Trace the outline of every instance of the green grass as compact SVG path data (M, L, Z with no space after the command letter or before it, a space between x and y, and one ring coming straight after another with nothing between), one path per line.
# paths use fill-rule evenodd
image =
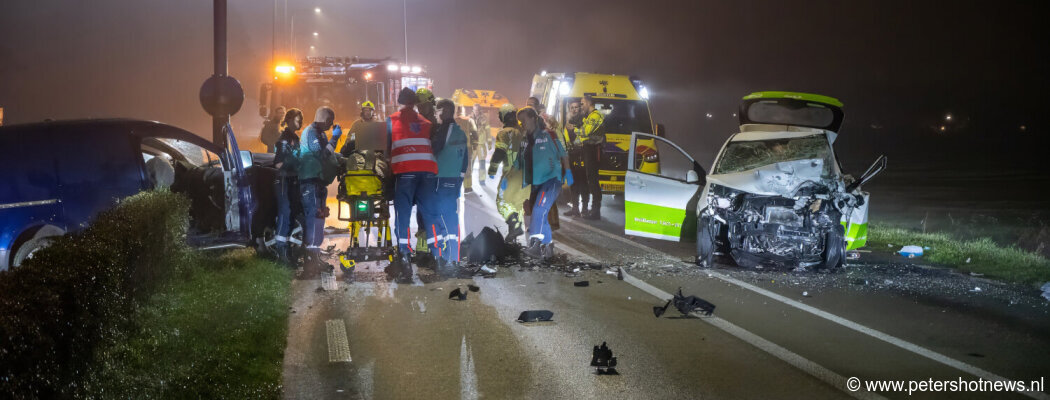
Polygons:
M923 259L936 263L951 266L1007 281L1032 284L1050 281L1050 260L1036 253L1013 246L1003 246L986 237L974 239L958 239L954 236L946 233L925 233L884 224L872 224L868 234L868 247L878 250L886 249L888 244L893 244L892 251L897 251L902 245L913 245L927 246L931 249L924 251Z
M162 285L135 314L139 327L114 347L102 353L98 372L92 377L89 392L102 397L145 398L280 398L283 354L285 345L290 294L291 272L273 263L254 257L250 251L242 250L215 257L213 253L191 255L179 275Z

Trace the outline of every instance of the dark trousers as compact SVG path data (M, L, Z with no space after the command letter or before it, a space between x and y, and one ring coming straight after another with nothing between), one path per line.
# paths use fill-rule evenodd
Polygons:
M602 193L600 185L599 169L599 165L603 157L602 150L603 144L584 144L583 150L584 156L584 168L586 172L586 184L591 201L589 206L593 210L600 210L602 199Z
M588 195L589 193L587 172L584 166L584 148L575 148L569 152L573 182L571 186L570 201L572 205L578 209L588 209L589 200Z

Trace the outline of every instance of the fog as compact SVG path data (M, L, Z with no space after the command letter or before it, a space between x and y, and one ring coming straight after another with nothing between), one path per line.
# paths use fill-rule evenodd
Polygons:
M448 96L458 87L495 89L522 106L533 74L542 71L583 71L637 75L650 86L654 118L667 126L668 137L686 147L705 167L736 124L732 115L741 96L759 90L809 91L837 97L846 104L846 120L838 146L841 158L864 165L881 152L914 160L920 157L948 164L983 152L1015 160L1018 168L1035 165L1010 154L1046 144L1040 106L1049 82L1042 57L1047 47L1039 33L1034 2L993 2L957 4L898 2L861 2L533 1L407 0L409 63L427 65L439 96ZM5 111L5 124L80 117L127 117L164 121L209 137L209 118L198 104L198 89L212 71L211 1L67 1L7 1L0 5L0 105ZM402 2L368 1L288 1L288 16L293 16L300 57L312 43L316 55L404 58ZM232 121L241 141L253 140L260 126L256 100L259 84L269 78L275 39L278 58L283 58L287 35L283 0L279 2L275 29L273 2L233 0L229 2L229 70L245 87L246 103ZM943 134L936 130L946 112L957 116L957 123Z

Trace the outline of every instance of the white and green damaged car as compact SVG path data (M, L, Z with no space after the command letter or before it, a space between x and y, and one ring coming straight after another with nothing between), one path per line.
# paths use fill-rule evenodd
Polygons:
M882 156L858 179L843 173L833 147L843 120L842 103L831 97L804 93L768 91L754 93L744 97L738 113L741 131L730 136L715 159L709 175L677 145L663 138L641 133L632 133L631 153L625 179L625 234L669 240L681 240L683 232L691 233L695 226L698 266L712 266L716 256L728 256L741 267L834 268L842 266L847 251L865 246L869 195L860 188L886 167L886 157ZM658 173L646 173L635 169L635 157L654 157L658 155L666 166ZM685 164L693 164L683 172L671 170L669 157L681 157ZM656 140L657 152L635 146L638 139Z

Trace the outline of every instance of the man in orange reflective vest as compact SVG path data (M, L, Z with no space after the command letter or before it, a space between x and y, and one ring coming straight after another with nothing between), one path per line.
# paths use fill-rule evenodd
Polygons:
M411 89L405 88L399 94L398 103L404 105L399 111L391 115L388 120L388 132L390 133L391 165L395 181L394 205L395 213L395 235L398 241L399 259L401 266L400 279L411 278L411 250L409 246L411 235L409 231L413 204L417 207L417 211L425 216L430 215L427 211L434 203L432 193L422 189L426 181L431 180L437 174L437 163L431 147L431 123L412 108L418 101L418 97Z

